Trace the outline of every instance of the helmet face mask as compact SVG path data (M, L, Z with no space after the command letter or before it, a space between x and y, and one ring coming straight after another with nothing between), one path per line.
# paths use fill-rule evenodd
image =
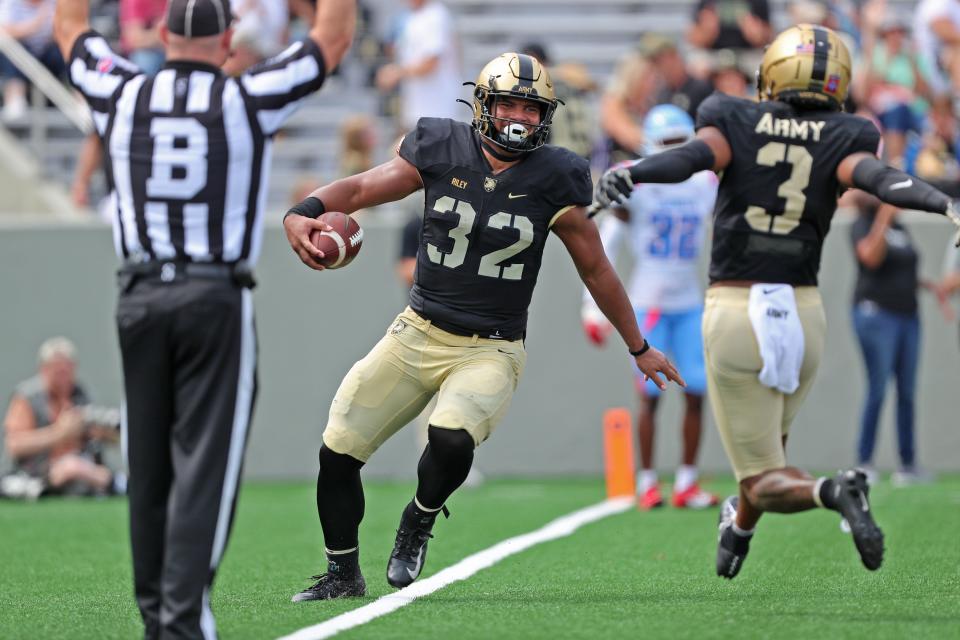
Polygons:
M479 74L473 93L473 128L484 138L510 152L523 153L531 151L543 145L546 141L554 112L558 104L548 72L538 61L530 56L516 53L505 53L487 64ZM497 116L496 103L501 97L536 102L541 115L539 125Z
M805 108L818 109L841 110L846 99L851 77L851 58L846 46L835 32L828 28L817 25L802 24L790 28L779 34L767 48L757 73L757 87L760 100L777 100Z

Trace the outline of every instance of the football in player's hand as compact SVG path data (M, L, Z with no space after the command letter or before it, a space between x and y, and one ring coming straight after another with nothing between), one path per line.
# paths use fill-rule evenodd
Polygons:
M332 232L315 230L310 233L310 241L321 251L325 254L321 262L327 269L335 269L343 267L350 263L357 255L362 245L363 239L363 230L351 216L338 212L327 212L321 215L318 219L333 228Z

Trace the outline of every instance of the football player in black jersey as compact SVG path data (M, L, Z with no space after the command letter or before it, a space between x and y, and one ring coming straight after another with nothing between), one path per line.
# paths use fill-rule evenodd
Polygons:
M409 307L397 317L384 338L345 377L331 405L320 454L317 501L329 567L313 586L294 596L294 602L362 595L366 588L358 566L358 528L363 515L364 500L359 471L371 454L390 436L418 415L434 394L438 401L429 421L428 444L419 463L416 495L403 511L386 574L390 585L404 588L420 575L436 515L470 471L475 447L485 440L505 413L525 363L524 339L529 305L549 232L553 231L565 245L593 298L622 336L641 371L663 388L667 379L684 384L674 366L642 337L626 293L606 258L596 228L584 213L593 196L587 161L567 150L544 144L557 103L547 71L530 55L503 54L484 67L474 87L472 124L426 117L403 139L396 158L369 171L325 185L290 211L283 221L290 245L308 267L321 270L322 253L308 241L311 230L326 228L316 217L326 210L349 212L402 198L422 188L425 193L424 219Z
M873 571L882 564L884 537L870 514L866 476L856 468L817 480L799 468L787 466L784 450L788 429L809 389L822 354L826 321L816 284L822 246L841 191L856 186L897 207L945 214L958 225L957 203L925 183L878 161L879 131L867 120L841 112L850 79L850 54L835 33L821 26L799 25L782 32L766 50L758 72L760 103L714 94L699 107L697 139L683 146L605 173L598 184L595 209L626 199L635 183L679 182L706 168L722 173L714 216L713 243L703 329L709 393L720 433L740 485L739 495L727 499L722 508L716 570L721 577L734 578L742 566L756 524L764 511L789 513L822 507L838 511L849 523L864 566Z

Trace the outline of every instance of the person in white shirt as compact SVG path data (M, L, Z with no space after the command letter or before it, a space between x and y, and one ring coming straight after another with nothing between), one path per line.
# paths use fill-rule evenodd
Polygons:
M702 399L706 389L701 331L703 296L698 265L707 225L715 203L718 181L715 173L704 171L679 184L638 184L624 208L614 208L601 225L601 238L610 263L616 262L619 245L627 232L635 264L628 291L642 331L658 344L664 345L686 377L682 462L676 473L671 504L681 508L704 508L717 504L717 497L699 488L696 461L701 435ZM646 510L663 505L657 473L653 466L655 419L660 391L635 369L640 405L638 423L641 463L637 484L639 508ZM649 155L694 139L694 122L686 112L673 105L665 104L653 107L643 121L644 152ZM611 329L586 291L584 295L583 321L586 334L593 343L602 345Z
M914 21L914 35L918 55L922 62L921 68L930 69L930 75L927 79L934 93L940 95L955 95L960 89L960 0L922 0L916 9Z
M435 0L408 0L411 10L401 30L395 49L395 61L380 68L375 82L382 92L389 92L399 85L401 101L400 126L405 131L412 130L420 117L432 117L456 119L462 113L457 104L462 88L459 53L453 17L445 5Z

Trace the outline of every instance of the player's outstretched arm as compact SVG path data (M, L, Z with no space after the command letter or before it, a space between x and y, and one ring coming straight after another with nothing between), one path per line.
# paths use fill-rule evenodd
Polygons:
M902 209L912 209L945 215L960 228L960 203L927 183L900 170L883 163L870 153L858 152L846 157L837 167L837 177L841 184L848 187L855 187L874 195L884 202ZM957 241L960 245L960 234Z
M697 133L697 139L680 146L645 158L628 167L610 169L603 174L595 190L595 202L590 208L587 215L591 216L601 209L610 207L617 203L624 204L629 197L635 184L650 183L672 183L683 182L696 173L706 170L722 171L729 163L731 155L729 144L720 130L714 127L703 127Z
M559 217L552 228L565 245L574 262L582 280L600 309L621 335L643 374L662 389L667 385L660 375L682 386L686 385L677 370L661 352L647 343L640 332L632 306L619 278L605 255L596 225L586 217L585 207L574 207Z
M318 0L313 26L309 34L310 38L315 42L322 52L328 72L338 66L348 50L354 37L356 21L356 0Z
M344 178L319 188L304 200L290 209L284 217L283 223L286 236L292 249L308 267L317 270L324 268L318 261L325 256L309 239L313 230L329 231L331 227L316 219L327 211L337 211L350 214L358 210L401 199L423 187L419 172L415 167L401 157L396 157L389 161L362 173Z
M89 0L57 0L54 18L54 37L64 59L69 62L74 43L78 37L90 29L89 20Z

